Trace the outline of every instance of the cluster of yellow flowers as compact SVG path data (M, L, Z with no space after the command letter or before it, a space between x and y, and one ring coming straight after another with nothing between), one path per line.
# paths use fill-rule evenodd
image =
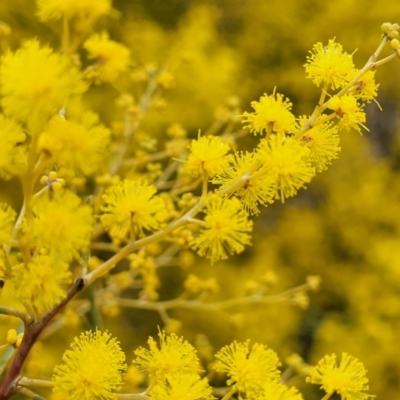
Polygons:
M219 134L218 129L189 140L186 131L179 125L172 125L167 132L170 138L163 150L156 152L153 139L135 134L151 106L157 106L157 94L173 86L173 74L162 68L148 68L145 78L149 84L136 99L133 94L140 86L140 74L132 72L129 47L110 39L108 32L92 33L96 21L102 16L115 14L110 0L37 0L37 14L42 21L60 20L61 52L35 39L26 41L15 51L9 50L2 56L0 67L0 146L0 176L6 180L16 176L21 182L23 203L18 213L6 202L0 203L0 290L6 285L12 285L14 299L19 301L25 310L0 305L0 314L17 317L24 323L24 335L11 329L1 349L12 349L7 355L10 366L0 362L0 376L5 373L0 389L0 399L7 399L18 393L38 399L28 386L53 386L55 399L172 399L203 400L223 398L302 400L298 390L286 384L279 369L280 362L275 352L264 345L235 342L220 349L207 379L193 347L181 337L160 332L160 346L150 337L148 349L135 350L134 368L149 379L145 392L119 395L127 365L118 341L106 331L87 331L79 336L63 356L63 364L55 367L52 382L21 376L22 367L38 337L76 294L103 276L105 284L91 302L113 314L112 306L143 306L158 311L167 327L174 323L165 309L180 306L196 307L207 293L219 290L214 282L202 281L194 275L185 283L186 291L178 300L158 304L156 268L177 257L182 265L190 264L193 250L213 263L243 251L251 242L252 216L260 213L260 207L292 197L339 156L341 131L366 129L365 103L376 101L378 86L374 81L375 68L399 56L399 25L386 23L382 27L382 41L363 69L356 69L352 57L334 40L314 45L305 65L306 75L317 86L322 88L318 102L311 116L294 116L291 101L275 90L250 104L254 111L239 115L246 131L262 136L253 151L238 150L239 136L232 127ZM324 400L337 393L345 400L368 400L368 382L364 365L344 352L339 367L335 355L324 357L317 366L307 368L307 382L319 384L326 393ZM87 100L102 84L118 92L117 104L122 115L107 128L99 115L87 106ZM281 297L293 300L318 286L315 276L297 290ZM219 373L227 373L228 379L222 389L213 388L209 382L220 379ZM137 299L123 299L121 292L142 288ZM129 271L109 272L126 260L130 261ZM387 42L394 51L384 59L378 57ZM269 301L257 292L250 301ZM198 294L198 299L185 303L185 297ZM112 252L107 259L102 252Z

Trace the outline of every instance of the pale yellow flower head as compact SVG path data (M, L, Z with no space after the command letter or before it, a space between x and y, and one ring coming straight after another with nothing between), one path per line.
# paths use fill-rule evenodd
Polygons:
M34 245L36 249L45 248L51 255L59 257L66 261L70 261L74 258L78 257L79 253L87 249L89 245L91 236L93 222L92 209L87 205L82 205L79 197L72 192L65 189L61 189L49 195L45 194L34 201L33 206L33 218L25 221L24 228L26 235L23 240L30 240L31 245Z
M74 171L82 172L86 175L91 174L97 170L106 153L111 131L98 122L98 118L96 114L89 112L85 112L82 116L80 121L66 119L58 115L52 118L46 129L40 136L38 143L38 151L44 152L49 157L51 157L53 163L59 167L65 167Z
M143 230L153 230L158 229L165 220L166 216L166 206L164 200L160 197L156 195L157 189L141 180L125 180L117 185L110 187L103 196L105 204L102 208L103 213L101 217L101 221L103 225L109 232L112 237L123 238L133 229L143 233Z
M68 350L64 353L63 358L64 363L55 367L53 377L54 389L54 393L62 395L66 398L73 400L90 400L94 399L111 400L117 400L117 393L123 384L122 375L127 368L125 361L125 356L120 347L118 341L107 332L95 331L97 332L87 331L75 339L71 346L72 350Z
M41 20L59 19L64 16L69 19L75 16L83 16L95 18L105 14L110 13L112 5L112 0L37 0L38 11L37 14Z
M280 376L278 368L280 363L276 353L271 349L264 345L255 343L250 349L249 341L242 343L235 342L222 348L215 356L219 361L216 366L216 370L227 373L229 378L227 382L229 386L235 385L239 392L249 393L260 390L264 385L271 381L278 381Z
M230 149L229 145L221 138L217 136L204 136L192 141L190 147L190 153L187 161L185 165L185 170L195 176L203 175L205 173L210 178L211 178L218 174L222 173L230 158L227 154Z
M361 106L353 95L345 95L340 97L335 95L327 102L327 107L335 112L340 120L339 123L339 128L342 128L346 130L354 129L361 133L361 129L360 126L367 130L364 124L366 120L366 115Z
M341 395L342 400L366 400L374 397L363 392L369 389L368 382L366 375L366 370L363 364L356 358L346 353L342 353L342 358L338 367L336 363L336 354L328 355L323 358L315 367L311 368L309 375L306 379L307 382L320 385L325 392L330 394L336 392Z
M255 112L250 113L246 112L242 114L243 118L242 122L249 128L251 132L258 133L262 133L264 132L268 134L274 132L281 134L293 132L295 128L295 116L291 113L292 103L281 94L277 94L275 92L271 95L264 94L259 101L253 101L251 105Z
M304 187L306 183L310 182L315 173L315 169L312 164L310 157L310 153L309 149L303 146L295 139L282 137L274 134L269 140L265 139L262 140L257 150L257 157L263 164L263 173L272 177L276 190L275 194L275 198L279 199L283 202L288 198L294 196L300 188Z
M165 379L173 379L182 375L200 372L200 365L194 347L180 337L173 333L167 335L163 332L159 332L160 343L160 347L151 336L148 341L149 349L141 348L135 350L136 359L133 360L133 364L143 373L148 373L150 377L154 378L159 382L165 382Z
M95 81L111 82L115 81L121 73L128 69L130 58L130 50L121 44L112 40L110 40L107 32L101 32L103 33L93 35L86 40L83 46L89 53L88 57L96 62L93 66L91 71L94 75Z
M331 39L326 47L320 42L314 45L310 56L307 57L307 61L305 65L307 76L310 79L318 86L323 82L333 89L337 89L346 85L349 81L354 70L352 55L345 52L340 44Z
M14 293L15 297L19 299L27 309L28 312L33 314L36 319L40 319L43 314L48 311L62 300L66 295L66 284L70 283L71 279L71 274L68 268L68 263L60 262L54 258L46 255L37 255L28 265L21 264L13 268L12 279L11 279L15 289Z
M212 263L219 260L228 258L228 253L241 253L244 249L244 245L251 245L251 237L249 233L252 229L253 223L249 220L246 212L243 208L241 202L235 198L225 198L215 194L209 197L205 202L206 207L205 210L206 215L204 220L205 224L197 237L191 242L191 247L198 251L199 255L209 257Z
M15 52L8 52L1 58L0 78L1 104L4 109L4 113L23 122L27 122L30 129L37 133L38 129L52 116L56 114L63 107L70 96L77 93L81 93L86 89L81 79L79 72L61 55L53 52L52 48L45 46L41 46L37 40L30 40Z

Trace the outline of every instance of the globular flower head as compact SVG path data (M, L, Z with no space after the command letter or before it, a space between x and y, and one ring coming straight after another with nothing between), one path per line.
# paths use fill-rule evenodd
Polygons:
M151 399L154 400L212 400L216 398L212 394L212 389L206 379L200 379L197 374L182 374L180 375L172 376L164 381L158 383L151 391Z
M96 80L104 82L112 82L116 80L121 73L127 70L129 63L130 53L129 49L119 43L109 39L107 31L102 33L93 35L86 40L83 46L88 51L90 59L94 59L96 63L92 68L91 72L93 73Z
M61 262L52 257L45 255L37 255L27 264L21 264L13 268L12 275L12 280L15 290L14 294L26 307L28 312L32 312L34 316L38 319L45 313L61 301L66 295L65 285L70 283L71 275L67 263Z
M301 145L296 139L274 135L268 140L262 140L257 150L257 156L264 166L262 172L272 178L276 189L275 197L283 202L288 198L294 196L300 188L310 181L315 174L315 169L312 164L310 157L310 153L309 149Z
M64 353L63 358L64 363L55 367L53 376L54 390L55 394L60 394L71 400L91 400L95 399L110 400L117 400L117 393L122 385L122 374L127 368L125 361L125 356L120 347L118 341L107 332L96 331L96 332L89 331L82 334L74 340L71 346L72 350L68 350Z
M26 140L26 136L21 127L16 123L10 119L6 118L0 113L0 146L1 150L0 165L0 176L4 178L8 178L13 175L17 174L23 166L24 158L24 148L23 144Z
M264 94L259 101L253 101L251 105L255 112L250 113L246 112L242 114L243 119L242 122L246 124L250 131L256 134L265 132L266 134L273 132L281 134L293 132L295 128L295 116L291 113L292 103L280 93L276 94L275 92L271 95Z
M185 165L185 170L194 176L206 174L209 178L213 178L214 176L223 172L225 167L230 159L230 155L227 155L230 149L229 145L221 138L217 136L204 136L192 141L190 148L190 153L187 161Z
M86 175L90 174L96 171L106 152L106 148L109 142L110 131L102 125L98 123L98 118L96 114L88 112L81 117L81 121L68 120L58 115L52 118L48 125L46 130L41 134L38 143L38 151L44 152L48 156L52 158L54 164L60 167L65 167L74 171L82 172Z
M341 149L339 145L340 141L340 138L338 134L338 127L329 123L318 124L318 120L313 128L309 129L301 136L300 140L310 151L310 157L312 164L316 169L319 172L326 170L328 165L330 165L333 159L337 159ZM304 118L300 123L301 126L305 120Z
M100 16L109 13L111 10L112 4L112 0L37 0L38 14L39 18L44 21L52 19L59 19L64 16L69 19L75 16L98 18Z
M261 390L258 390L246 396L246 399L251 400L303 400L303 397L298 391L295 387L290 387L281 382L273 381L269 381L263 385Z
M16 216L15 212L8 204L4 203L0 203L0 245L7 244L10 239L14 224Z
M339 124L339 128L342 128L346 130L354 129L361 133L361 129L360 126L368 130L363 124L365 123L366 119L366 115L356 98L352 95L345 95L340 97L335 95L327 102L327 107L335 112L338 118L340 119Z
M200 365L194 347L184 340L173 333L167 335L163 332L159 332L160 346L158 347L156 342L151 336L148 341L149 350L141 347L135 351L136 359L132 361L139 371L149 374L149 376L155 378L157 382L165 382L166 379L173 379L181 376L200 372Z
M280 376L279 370L277 369L280 364L279 360L275 352L264 345L255 343L250 350L249 341L242 343L235 342L222 348L215 356L219 361L216 366L216 370L227 373L229 378L227 382L229 386L235 385L240 392L250 393L255 391L259 391L264 385L271 381L278 381Z
M356 358L346 353L342 353L342 357L339 366L337 366L336 359L336 354L328 355L323 358L316 366L311 368L309 375L306 379L307 382L320 385L325 392L331 394L335 392L341 395L343 400L365 400L374 397L363 392L369 389L368 382L366 375L366 370L363 364Z
M246 211L252 214L259 214L258 204L266 205L273 202L275 191L273 179L268 175L258 176L256 172L259 168L255 165L259 163L253 153L236 153L223 172L212 180L213 183L222 185L220 190L224 190L239 180L243 181L243 184L233 193L241 200Z
M40 45L37 40L30 40L15 52L8 52L2 58L0 72L0 88L2 97L1 102L5 114L27 123L32 131L37 132L45 122L62 108L70 95L83 92L85 88L78 71L69 64L66 58L61 55L54 53L50 47Z
M50 196L44 195L34 200L32 209L33 213L33 217L25 221L24 228L26 235L22 240L27 240L34 245L36 249L46 249L50 255L59 257L68 262L88 248L90 241L93 223L93 218L91 209L89 206L81 204L81 199L72 192L64 189L52 193Z
M236 198L225 198L216 194L210 196L205 202L206 209L205 210L206 216L204 220L205 224L199 235L192 241L191 246L198 251L200 255L211 259L212 263L218 260L227 259L227 253L234 253L238 254L244 250L244 246L250 244L251 236L247 233L252 231L253 222L249 220L247 214L243 208L241 202Z
M380 85L375 82L375 75L376 71L368 71L361 76L358 80L355 85L355 94L359 96L362 100L366 102L370 102L376 98L378 93L378 89ZM355 71L355 75L356 73L359 71Z
M103 225L109 232L112 237L120 238L124 238L132 228L132 224L141 234L144 230L157 230L166 217L166 206L164 200L155 194L158 190L152 185L150 185L140 180L125 180L117 185L110 187L103 196L105 204L102 208L103 213L101 217L101 221Z
M310 79L318 86L322 83L326 84L333 89L337 89L343 87L350 81L351 75L354 70L354 64L352 58L352 56L344 51L342 46L333 39L329 40L327 47L320 42L314 45L310 56L307 57L307 61L305 65L307 76Z

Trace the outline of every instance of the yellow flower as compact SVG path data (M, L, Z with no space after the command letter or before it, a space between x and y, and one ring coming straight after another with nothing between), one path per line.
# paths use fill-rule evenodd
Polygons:
M241 180L244 184L233 193L241 200L246 211L252 214L259 214L258 204L266 205L273 202L273 198L275 194L274 182L269 175L257 176L254 172L254 165L259 161L254 157L254 153L236 153L233 160L230 160L228 165L221 174L216 176L212 181L215 184L221 184L220 190L227 188L235 182Z
M335 112L337 116L340 120L339 124L339 128L342 128L346 130L354 129L361 133L360 125L367 130L369 130L363 124L366 120L366 116L364 112L354 96L350 95L345 95L340 97L335 95L327 102L327 107Z
M369 389L368 382L366 375L366 370L363 364L356 358L346 353L342 353L341 361L339 366L336 365L336 354L328 355L323 358L316 366L311 368L309 375L306 379L307 382L320 385L323 390L330 395L336 392L341 395L343 400L366 400L374 396L362 393Z
M76 15L85 16L95 18L108 13L111 11L112 0L37 0L38 10L37 14L41 20L59 19L63 16L70 18Z
M302 188L304 184L309 182L315 174L315 168L312 166L309 149L303 146L297 141L291 138L287 138L277 135L273 135L269 140L263 139L261 142L257 151L258 157L263 164L263 169L256 174L266 174L272 178L276 189L275 197L283 202L288 198L296 194L298 189Z
M150 377L154 377L158 382L165 382L165 379L169 379L180 376L183 374L191 374L200 372L200 365L196 354L196 350L187 342L173 333L167 335L163 332L159 332L160 344L160 348L151 336L148 341L149 350L141 347L135 351L136 358L132 363L143 373L148 373Z
M219 137L209 136L203 136L196 140L192 140L190 147L190 154L184 168L194 176L204 175L205 172L209 178L211 178L218 174L222 173L230 158L227 154L230 149L228 144L224 140Z
M41 134L38 143L38 151L42 151L52 158L53 163L60 167L65 167L82 172L86 175L90 174L96 171L100 164L106 152L106 148L109 142L110 131L102 125L98 123L98 118L96 114L88 112L82 115L81 122L68 120L58 115L52 118L47 127L46 131Z
M0 146L1 150L0 165L0 175L4 178L8 178L12 175L16 174L19 171L23 165L24 159L24 149L22 145L26 141L26 136L20 126L13 121L0 114Z
M15 222L16 214L14 210L6 203L0 203L0 245L7 244L10 238L13 228Z
M271 95L264 94L260 99L260 101L254 101L250 104L255 111L252 113L245 112L242 116L243 118L242 122L245 123L251 132L258 133L266 132L267 134L273 132L281 134L293 132L295 128L295 117L290 111L292 107L292 103L281 94L277 94L275 92Z
M61 287L71 282L71 274L66 263L58 261L55 258L44 255L38 255L27 265L21 264L13 268L12 276L12 280L15 290L14 294L24 305L28 312L33 312L34 316L38 319L46 312L59 303L66 295L66 289Z
M319 124L317 119L316 126L308 130L302 135L300 139L310 151L310 157L313 165L319 173L320 171L326 170L328 165L330 165L332 160L338 158L338 154L341 149L339 145L340 141L338 133L338 127L329 123ZM305 122L305 119L299 123Z
M38 249L45 248L52 255L61 257L68 262L73 258L79 256L79 252L86 250L89 246L93 222L92 212L90 207L86 205L81 205L81 199L73 193L65 189L53 193L50 197L46 195L39 197L33 204L33 218L25 221L25 225L26 237L22 240L28 240Z
M250 350L249 341L242 343L235 342L222 348L215 356L219 361L215 367L217 371L226 372L229 378L227 382L229 386L235 385L238 391L247 393L260 390L263 385L271 381L279 381L280 371L277 369L280 364L279 360L275 352L264 345L255 343Z
M280 382L273 381L269 381L263 385L261 390L250 394L246 396L246 399L251 400L303 400L303 397L298 391L295 387L290 387Z
M191 246L198 251L199 255L209 257L212 263L218 260L227 259L227 253L239 253L243 251L245 245L250 245L251 236L246 232L251 232L252 228L252 221L248 220L247 214L243 208L241 202L235 198L228 199L217 195L212 195L205 201L206 209L205 225L198 237L191 242Z
M70 65L67 60L60 55L54 53L50 47L45 46L41 47L36 39L27 42L16 52L8 52L2 58L0 72L0 83L1 93L3 97L1 101L5 114L13 117L23 122L27 122L31 130L37 131L52 116L56 114L65 104L70 95L83 92L85 87L80 79L79 72Z
M154 230L159 228L161 223L165 220L166 214L166 208L165 203L162 198L158 196L154 196L157 190L154 186L139 180L125 180L117 185L110 187L103 196L103 199L106 204L102 207L103 214L100 219L103 225L109 232L112 237L120 238L124 238L132 228L132 224L141 234L144 230Z
M354 66L352 56L344 51L342 47L339 43L335 43L334 39L329 40L327 47L320 42L314 45L312 51L310 51L311 55L307 57L307 61L305 65L307 76L310 79L318 86L322 83L325 83L334 89L340 88L346 85L349 81L354 70Z
M73 400L91 400L95 399L110 400L116 400L118 397L116 392L119 391L123 383L122 378L122 374L127 368L125 361L125 356L120 347L118 341L107 332L103 332L96 330L96 332L88 331L77 337L71 345L72 350L67 350L62 357L64 364L56 366L54 370L53 380L54 386L54 393L64 395L64 397Z
M174 376L167 378L165 382L160 382L151 390L150 397L153 400L212 400L216 398L212 396L212 389L209 385L207 379L200 379L198 375L194 374L182 374L180 375Z
M376 98L378 93L379 84L375 83L375 75L376 71L367 71L357 82L355 86L355 94L359 96L362 100L366 102L370 102ZM355 74L359 71L355 71L354 75Z
M93 35L88 39L85 42L83 46L89 53L89 59L95 59L96 63L93 67L92 72L94 72L97 80L105 82L112 82L116 80L121 73L127 70L130 58L130 52L128 48L117 42L110 40L107 32L101 32L103 33Z

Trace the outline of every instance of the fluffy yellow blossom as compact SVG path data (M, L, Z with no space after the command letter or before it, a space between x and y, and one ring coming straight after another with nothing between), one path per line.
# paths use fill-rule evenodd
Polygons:
M223 172L212 180L213 183L221 185L221 190L227 188L236 181L241 180L245 183L233 193L240 198L246 211L252 214L259 214L258 204L266 205L273 202L273 200L275 193L274 181L270 176L266 175L257 176L254 172L254 164L260 162L254 157L254 153L236 153Z
M380 85L375 82L375 75L376 71L367 71L356 83L355 90L355 94L359 96L362 100L366 102L370 102L376 98L378 93L378 89ZM354 72L357 73L358 71Z
M243 117L242 122L246 124L250 131L256 134L266 132L267 134L273 132L281 134L293 132L295 128L295 117L290 111L292 107L292 103L281 94L277 94L275 92L271 95L264 94L260 99L260 101L254 101L250 104L255 111L251 113L246 112L241 116Z
M251 392L258 391L267 383L271 381L278 381L280 376L279 370L277 369L280 364L279 360L275 352L264 345L255 343L250 350L249 341L242 343L235 342L222 348L215 356L219 361L215 367L217 371L226 372L229 378L227 382L229 386L235 385L238 391L247 393Z
M37 130L52 116L56 114L64 106L70 95L83 92L85 87L80 79L79 72L68 63L67 59L56 53L48 46L40 46L37 40L30 40L15 52L8 52L1 58L0 77L0 88L2 96L1 103L5 114L13 117L23 122L27 122L31 130Z
M109 142L110 131L102 125L98 123L98 118L96 114L88 112L81 117L81 121L75 121L67 120L63 117L56 115L49 123L46 130L40 136L38 143L38 150L47 154L58 167L65 167L82 172L86 175L90 174L96 171L106 152L106 148Z
M89 59L94 59L96 63L95 63L91 71L95 73L96 80L107 82L112 82L116 80L120 74L122 72L126 71L129 65L130 55L130 50L121 44L112 40L110 40L107 32L101 32L103 33L93 35L86 40L83 46L89 53Z
M33 312L37 319L61 301L66 295L66 288L61 287L71 282L71 274L66 263L57 261L52 257L44 255L38 255L27 265L21 264L12 269L12 280L15 290L14 295L22 302L29 312Z
M164 200L155 194L158 190L152 185L150 185L140 180L125 180L117 185L110 187L103 196L105 204L102 208L103 213L101 217L101 221L103 225L110 233L111 237L125 238L129 231L138 230L141 234L144 230L153 230L158 229L161 223L165 220L166 214L166 208Z
M298 391L295 387L289 387L281 382L273 381L269 381L263 385L261 390L251 393L246 396L246 399L251 400L303 400L303 397Z
M263 170L258 172L258 175L262 173L272 177L276 190L275 197L283 202L288 198L294 196L300 188L310 181L315 174L315 169L312 165L309 149L303 146L297 141L291 138L287 138L275 135L273 135L269 140L263 139L260 144L257 151L258 156L263 164Z
M66 261L70 261L73 257L78 257L80 252L88 248L90 241L93 222L92 212L89 206L81 204L81 199L73 193L65 189L53 192L52 196L44 195L36 199L33 205L33 218L25 221L25 227L26 235L25 240L29 240L38 249L43 248L47 249L50 254L60 256Z
M112 0L37 0L38 11L37 14L41 20L59 19L64 16L69 18L80 15L95 18L108 13L111 11L112 4Z
M0 203L0 244L6 244L10 239L13 228L15 222L16 214L14 210L6 203Z
M26 136L20 126L13 121L0 114L0 146L1 150L0 165L0 176L4 178L9 178L10 176L15 174L20 170L23 165L24 160L23 156L24 154L24 149L22 145L26 141Z
M156 342L151 336L148 341L149 349L141 348L135 350L136 359L133 360L133 364L143 373L147 373L159 382L163 382L167 379L200 372L200 365L194 347L184 340L173 333L166 335L163 331L158 334L160 341L160 347L158 347Z
M125 356L120 347L118 341L107 332L103 332L96 330L96 332L88 331L77 337L71 345L72 350L67 350L62 357L64 363L55 367L53 377L54 389L54 393L63 395L66 398L73 400L91 400L95 399L110 400L116 400L118 397L116 392L119 391L123 383L122 379L122 375L127 368L125 361Z
M197 374L181 374L183 375L173 376L167 379L163 382L159 382L151 391L150 396L151 400L212 400L216 398L212 396L212 389L209 385L207 379L200 379Z
M313 165L319 173L320 171L326 170L328 165L331 164L332 160L338 158L338 154L341 149L339 145L340 141L340 138L338 134L338 127L329 123L319 124L317 119L316 126L308 130L302 135L300 139L310 150L310 157ZM300 124L306 120L304 119Z
M253 225L239 200L235 198L228 199L217 195L212 195L205 201L206 209L205 224L199 235L191 242L191 246L198 251L199 255L209 257L212 263L218 260L227 259L227 253L239 253L243 251L245 245L250 245L251 237L247 232L251 232Z
M327 102L327 107L335 112L340 120L339 124L339 128L342 128L346 130L354 129L361 133L360 125L366 129L368 129L363 125L366 120L366 116L360 105L355 97L351 95L345 95L340 97L335 95Z
M310 79L318 86L322 83L326 83L333 89L337 89L346 85L349 81L354 70L354 66L352 56L344 51L342 46L333 39L329 40L327 47L320 42L314 45L312 50L310 51L311 55L307 57L307 61L305 65L307 76Z
M309 377L306 378L307 382L320 385L323 390L330 395L336 392L341 395L342 400L365 400L374 397L363 392L369 389L368 382L366 375L366 370L363 364L356 358L346 353L342 353L342 357L339 366L336 365L336 354L328 355L323 358L315 367L312 367L309 373Z
M220 137L208 136L204 136L192 141L190 148L190 154L184 168L194 176L204 175L205 172L209 178L213 178L216 175L222 173L230 158L227 154L230 149L229 145Z

